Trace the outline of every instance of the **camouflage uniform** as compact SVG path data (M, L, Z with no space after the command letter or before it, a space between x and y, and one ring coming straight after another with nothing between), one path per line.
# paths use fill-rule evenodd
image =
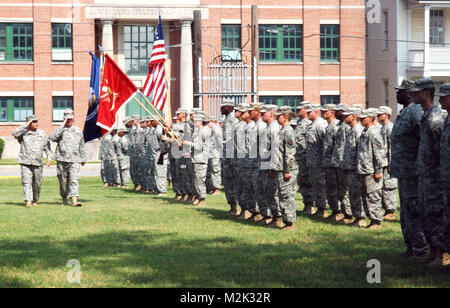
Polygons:
M306 142L306 135L308 127L311 123L310 119L305 118L299 120L297 126L295 130L296 140L296 144L297 148L295 157L297 161L297 164L299 167L297 182L300 189L300 192L303 198L303 202L305 206L312 206L314 203L314 191L312 186L312 182L306 162L307 159L306 152L307 147Z
M185 145L183 148L183 152L184 154L181 160L181 176L185 194L191 195L195 195L194 180L194 168L192 163L191 152L192 150L190 146ZM188 141L192 141L193 129L190 121L186 121L183 125L183 129L184 133L183 136L183 140Z
M428 249L428 245L424 235L423 224L420 219L422 214L417 202L418 194L418 178L416 174L416 163L420 139L420 124L423 113L421 106L411 103L410 105L402 109L397 117L392 130L391 139L391 176L397 178L399 183L400 211L402 231L406 246L417 253L423 253Z
M256 192L258 172L257 147L257 130L255 121L250 121L245 128L245 157L240 162L240 169L242 173L243 178L242 199L242 203L248 211L254 214L258 213L256 198Z
M142 129L141 127L132 126L129 131L130 149L129 147L130 163L130 175L133 182L135 186L140 185L139 176L138 177L139 171L139 146Z
M323 118L319 118L312 123L308 128L306 136L307 146L307 164L310 176L312 180L312 184L314 192L314 196L315 206L321 209L327 209L326 184L326 174L324 168L321 167L321 163L323 150L323 142L325 135L326 128L328 124Z
M45 133L41 130L32 131L24 125L20 125L13 133L14 136L20 144L20 151L18 157L18 161L21 166L22 181L24 193L24 201L38 202L40 198L40 194L43 177L43 164L42 160L44 151L45 151L47 159L50 159L51 153L49 140Z
M444 197L445 213L444 229L445 249L446 253L450 253L450 117L447 117L443 132L441 139L441 159L440 157L441 165L440 172Z
M103 183L108 183L108 179L107 181L105 166L106 168L106 152L107 142L106 138L109 133L106 133L101 139L101 141L99 150L99 154L98 158L101 163L101 178Z
M193 167L194 171L194 192L196 199L201 200L206 200L206 179L208 160L209 148L207 142L208 138L207 131L204 126L195 128L192 137L192 142L190 145L192 150L191 154Z
M332 167L337 168L338 180L338 199L341 205L341 210L348 216L352 216L351 203L349 199L349 188L347 184L348 182L348 172L344 168L343 162L342 162L345 149L346 142L347 136L350 130L350 126L344 122L340 122L338 126L338 131L335 144L333 151L332 158Z
M119 137L119 141L115 145L118 159L120 174L120 180L121 186L125 186L128 187L130 178L130 158L128 153L129 149L129 141L127 137L123 136L124 137Z
M169 152L170 168L172 175L172 183L173 189L176 194L181 196L185 194L181 180L181 158L174 155L177 149L178 145L176 142L173 142L171 146L168 148ZM183 127L179 124L174 124L172 129L177 136L181 139L182 137Z
M264 185L264 178L266 174L265 170L261 170L261 151L264 151L264 147L266 146L267 135L267 124L263 122L261 117L256 123L255 127L256 143L255 145L257 154L256 165L256 170L254 179L255 195L256 200L257 204L257 212L261 214L264 217L268 217L271 215L265 216L262 212L261 207L268 209L267 201L264 197L265 190ZM267 215L267 209L265 213Z
M240 121L235 127L234 135L236 154L236 162L235 166L236 180L235 186L236 192L236 197L240 206L243 210L247 209L244 199L244 193L243 186L245 181L244 174L243 166L245 157L245 130L247 125L244 121Z
M362 194L363 205L367 215L371 221L378 222L383 222L383 217L382 206L381 202L382 198L382 192L381 192L383 183L382 179L376 180L374 178L374 174L382 174L383 168L383 160L384 150L381 138L375 126L372 126L368 129L364 129L362 133L358 144L357 159L357 170L361 180Z
M341 211L341 206L338 197L338 169L332 167L332 156L334 149L336 141L339 128L340 121L336 119L326 127L323 143L322 164L326 174L326 186L327 200L330 207L333 211Z
M296 181L298 169L297 163L295 159L296 147L295 133L293 129L290 125L281 128L279 135L279 139L277 153L278 160L275 169L275 174L277 193L284 223L295 223L296 219L296 212L295 195L297 190L296 187ZM289 180L285 180L283 175L287 173L291 173L291 177Z
M68 128L60 126L50 135L49 139L57 144L55 158L57 162L57 173L60 184L60 193L63 198L72 197L79 197L79 182L78 182L80 175L81 163L86 163L86 155L83 134L79 128L75 126Z
M386 125L382 126L380 133L381 133L384 149L385 147L385 161L383 165L383 177L382 200L382 205L385 210L395 212L397 209L397 194L398 182L396 178L391 177L389 170L391 162L391 136L393 127L393 123L389 121Z
M417 173L419 178L418 187L418 203L423 218L425 235L429 244L435 248L445 251L444 238L444 208L442 191L440 188L440 144L445 118L441 108L435 106L424 112L420 127L420 140L417 164Z
M350 201L351 207L350 211L346 210L346 216L353 216L356 218L366 218L361 195L361 184L358 172L357 171L357 146L364 128L360 123L357 123L347 134L343 159L342 160L342 167L346 174L346 196Z
M106 159L106 167L107 165L106 172L107 178L110 185L120 185L120 171L118 159L117 147L120 140L119 136L116 133L114 136L110 136L110 139L108 143Z
M208 127L207 128L209 131L208 135L210 136L208 142L210 146L210 150L208 162L207 182L207 190L209 191L220 190L222 185L221 176L221 171L220 154L219 149L221 148L221 144L217 144L222 141L222 132L219 126L215 125L212 129Z
M230 113L225 119L223 123L223 157L222 161L223 165L222 172L223 182L226 198L228 203L232 206L237 205L236 182L236 177L237 179L234 152L234 133L235 127L239 122L234 113Z
M169 147L168 143L162 141L163 127L158 125L154 130L153 133L152 141L155 145L151 148L154 150L154 165L155 163L154 169L155 173L154 174L154 180L155 190L159 193L163 194L167 193L167 174L168 166L167 168L168 160L168 155L165 153L168 151Z

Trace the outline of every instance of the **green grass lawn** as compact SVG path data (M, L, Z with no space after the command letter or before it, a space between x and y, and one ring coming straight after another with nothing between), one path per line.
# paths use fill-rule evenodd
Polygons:
M0 160L0 166L6 166L15 165L19 165L16 158L3 158L1 159ZM95 162L87 162L87 164L94 164L99 163L101 162L97 162L93 161ZM52 165L56 165L56 161L54 160L52 160ZM43 160L44 163L46 163L46 160Z
M382 231L374 232L336 225L300 216L296 232L282 232L227 218L224 213L227 209L223 195L209 197L206 207L200 208L172 202L173 192L166 197L149 196L122 190L103 189L99 178L82 178L81 185L83 208L61 207L56 178L46 178L43 187L41 205L37 208L27 209L22 206L22 191L20 179L0 180L0 287L376 287L366 282L367 269L366 264L371 259L379 259L382 267L382 287L450 287L450 274L439 271L428 271L422 263L407 262L396 256L404 250L399 222L385 223ZM78 259L81 263L81 285L70 285L65 281L69 269L65 266L70 259ZM298 197L299 209L303 207Z

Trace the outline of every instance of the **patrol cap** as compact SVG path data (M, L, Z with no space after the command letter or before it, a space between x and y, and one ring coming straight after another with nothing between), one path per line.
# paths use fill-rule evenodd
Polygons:
M224 98L221 104L221 107L229 106L234 107L234 99L230 98Z
M142 118L138 121L141 123L143 123L147 121L146 118Z
M401 85L394 88L397 90L411 90L415 85L414 81L409 80L405 79L404 79L401 84Z
M127 133L128 132L127 129L123 128L120 128L118 131L118 133Z
M298 110L306 108L310 105L314 104L313 103L312 101L302 101L298 106Z
M293 119L290 121L290 125L293 126L298 126L298 119Z
M335 110L337 107L337 105L333 104L327 104L323 106L322 105L321 111L327 111L331 110L335 111Z
M73 119L74 117L74 115L73 110L69 109L65 109L67 110L64 110L64 119Z
M322 106L318 104L312 104L308 106L306 110L308 113L314 111L318 110L322 110Z
M140 120L141 116L140 118L140 115L133 115L132 119L135 120Z
M257 109L262 109L264 106L264 104L259 102L253 102L255 103L251 103L248 109L251 111Z
M278 110L278 106L277 105L267 104L266 106L265 104L261 110L262 114L263 113L271 111L276 111Z
M386 106L382 106L378 109L377 113L378 115L387 114L391 116L392 114L392 109L390 107Z
M354 104L356 105L352 105L351 107L355 108L359 108L362 112L363 111L365 107L361 104Z
M347 116L350 115L357 115L359 118L361 114L361 109L353 107L349 107L346 111L344 111L343 115Z
M335 109L335 111L346 111L350 106L346 104L338 104Z
M443 97L450 96L450 83L449 83L442 85L440 88L440 90L438 94L435 95L437 96Z
M281 115L291 114L293 113L291 107L289 106L281 106L275 114L278 116Z
M37 116L33 115L30 115L26 117L26 122L33 121L38 121L38 120Z
M204 121L205 119L205 118L202 114L196 113L195 112L193 120L196 121Z
M176 112L177 116L179 114L186 113L186 114L190 112L186 109L184 108L179 108Z
M190 113L191 115L196 113L202 110L199 108L192 108L190 111Z
M368 109L363 111L362 111L359 117L362 119L364 118L371 117L376 117L376 112L372 111Z
M123 121L124 124L126 124L131 121L134 120L130 117L126 117Z
M414 86L410 91L414 92L418 92L422 91L426 89L435 89L434 82L431 78L423 78L418 80L417 80L414 85Z
M217 118L213 116L208 116L206 119L207 122L216 121L217 121Z

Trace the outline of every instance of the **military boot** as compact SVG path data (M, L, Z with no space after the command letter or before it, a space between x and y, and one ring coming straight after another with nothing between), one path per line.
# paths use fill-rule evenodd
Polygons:
M282 217L277 217L272 220L272 222L268 225L271 227L279 229L282 229L284 226L283 222Z
M286 224L282 229L282 231L295 231L296 229L296 224L294 223L286 223Z
M102 187L107 188L109 187L109 184L108 183L104 183L104 186Z
M324 209L318 209L318 210L314 216L315 218L324 219L328 218L328 214L326 210Z
M25 206L27 208L31 208L32 206L32 202L30 201L26 201Z
M82 207L82 205L79 201L78 203L78 197L72 197L72 207Z
M313 205L306 205L303 211L303 214L306 215L311 216L315 214Z
M40 206L39 205L37 201L33 201L32 204L33 208L34 207Z
M69 205L67 197L63 197L63 204L64 206L68 206Z
M381 222L375 221L371 221L371 222L367 228L368 230L372 230L372 231L376 230L380 230L382 229Z
M200 199L198 204L196 205L199 206L205 206L206 204L206 200L204 199Z
M384 216L384 220L387 221L395 221L395 213L392 211L386 211L386 214Z
M252 215L251 212L245 209L244 209L238 217L239 220L245 220L245 221L249 219Z
M263 217L265 218L258 223L263 226L267 226L271 224L270 223L273 221L272 217Z
M363 218L359 218L355 219L355 220L352 225L359 228L366 228L367 226L366 220Z
M186 195L183 195L181 199L179 200L183 202L187 201L187 200L189 196L190 195L184 194Z
M136 188L136 192L138 192L142 190L142 186L140 185L139 184Z
M437 254L437 258L432 262L431 263L430 262L428 266L432 268L442 268L442 267L446 268L450 268L450 261L448 255L448 253L443 252L439 250L438 250Z
M433 246L429 248L431 249L430 250L425 260L424 260L427 264L432 263L437 257L438 259L438 249Z
M239 215L240 215L240 211L239 210L237 204L230 205L231 209L230 210L227 214L229 216L235 217Z
M345 225L352 225L353 221L353 217L348 215L345 215L344 219L341 222Z
M338 211L333 211L332 215L329 217L327 218L332 222L337 222L335 223L342 221L344 218L344 216L342 212Z
M214 195L218 195L222 192L221 191L220 189L217 189L213 190L211 194Z
M264 219L264 217L260 214L259 213L255 215L252 217L253 222L258 223Z
M196 206L200 203L200 199L197 199L197 198L191 203L195 206Z

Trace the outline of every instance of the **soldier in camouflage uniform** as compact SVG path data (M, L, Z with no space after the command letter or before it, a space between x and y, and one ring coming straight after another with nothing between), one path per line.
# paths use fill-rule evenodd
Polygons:
M435 90L433 80L426 78L416 80L415 87L410 91L414 92L414 102L421 105L424 112L421 122L420 129L420 139L417 163L417 173L419 178L418 187L418 204L423 218L425 235L431 250L429 260L431 265L436 265L443 262L445 257L444 230L444 204L442 191L440 188L440 143L445 120L444 113L438 106L434 105L434 94Z
M48 168L51 164L50 155L51 157L51 150L49 140L45 133L42 130L38 129L38 118L33 115L27 117L27 123L18 127L12 134L20 144L20 151L18 157L18 161L21 167L22 180L24 195L25 206L28 208L38 205L43 177L43 155L45 151Z
M122 188L128 188L129 184L130 176L130 157L128 153L129 149L129 141L126 135L128 130L121 128L118 132L119 141L115 145L118 159L120 174L120 182Z
M235 116L233 112L234 108L234 102L225 98L221 106L221 112L225 117L223 124L223 143L222 174L224 189L227 201L230 206L230 211L226 214L233 216L239 215L236 192L237 188L235 183L236 175L236 171L234 155L234 132L235 126L240 121Z
M297 177L298 167L295 157L296 147L295 133L290 124L292 109L288 106L279 107L279 111L275 114L278 116L278 122L281 126L276 154L276 163L275 167L272 171L276 181L277 193L282 214L282 218L285 225L284 230L296 230L296 211L295 196L297 189L296 181Z
M361 113L360 117L362 124L365 128L363 131L358 144L357 159L357 171L360 176L361 181L363 205L366 213L371 222L367 229L371 230L380 230L383 219L382 206L382 187L383 183L382 179L383 175L384 149L382 140L374 124L374 119L378 114L366 110ZM362 221L357 227L365 227Z
M168 154L169 146L166 135L164 134L164 130L162 126L158 124L157 120L153 120L152 123L153 128L152 141L154 144L152 148L154 152L154 172L154 186L155 184L154 192L156 195L163 196L167 195L167 176Z
M236 108L235 116L240 120L235 126L234 134L235 148L235 161L236 185L235 183L236 190L236 194L239 205L241 208L241 214L237 217L242 220L246 220L250 218L252 214L247 207L244 198L244 183L246 180L244 177L244 171L243 167L245 163L245 132L247 124L244 120L242 116L247 110L248 105L240 104Z
M106 177L110 179L109 183L111 187L120 187L120 169L119 165L117 149L120 139L117 134L117 130L115 127L111 132L111 139L108 145L108 151L106 156L107 164L107 172L105 173L109 176Z
M64 123L54 131L49 137L51 141L57 143L55 158L57 162L57 173L60 184L60 193L63 199L63 204L68 206L68 197L72 198L72 206L76 207L80 207L83 205L78 201L79 195L79 179L81 166L84 166L86 162L86 155L84 143L83 133L78 127L74 126L73 114L73 110L64 110Z
M357 108L349 108L343 114L346 123L351 129L345 134L347 135L344 152L341 164L342 164L342 170L344 170L346 174L345 194L347 199L350 200L351 209L350 214L347 210L343 222L345 225L349 225L353 223L354 226L361 227L365 226L365 216L366 218L361 195L361 184L359 175L357 171L357 146L361 137L364 128L359 121L359 117L361 114L361 109ZM352 217L356 219L353 221Z
M448 114L450 110L450 84L445 84L441 86L440 93L436 94L440 97L440 102L443 109L447 111L447 118L444 127L441 139L441 155L440 159L441 163L440 171L441 181L444 199L444 215L445 219L444 224L445 254L442 259L442 265L448 268L450 266L450 262L448 256L450 252L450 118Z
M305 205L303 213L306 215L310 215L314 214L313 210L314 204L314 193L313 189L310 175L306 163L306 151L307 147L306 142L306 135L308 127L311 123L308 117L306 110L308 106L313 103L310 101L303 101L299 106L297 115L299 119L298 124L295 130L296 138L296 147L297 145L296 155L295 155L299 169L297 180L298 185L302 196L304 205Z
M175 200L180 201L187 197L187 193L185 189L185 183L183 183L182 172L182 165L183 159L181 154L179 145L172 141L170 146L169 153L170 156L174 161L175 168L174 166L175 177L174 175L173 178L176 179L177 185L174 184L174 190L176 194ZM187 110L181 108L176 111L177 121L179 123L173 124L173 130L176 135L182 140L184 133L184 124L183 124L186 120Z
M307 156L307 164L310 176L311 176L314 195L315 206L317 206L318 210L314 217L325 219L328 217L326 210L327 206L326 181L326 174L324 168L322 168L321 163L323 155L323 143L325 136L326 128L328 124L321 116L321 106L312 104L307 108L308 116L312 123L308 128L306 136L307 148L306 152Z
M100 171L101 178L105 188L109 187L109 184L106 175L106 156L107 144L108 142L107 137L110 133L106 133L106 134L102 136L100 143L99 152L98 158L101 163L101 173Z
M138 171L139 173L139 159L138 161L139 153L139 139L141 135L142 128L140 126L140 117L136 115L133 118L133 124L129 129L129 133L128 135L130 143L129 153L130 157L130 175L134 185L134 189L139 192L142 188L139 182Z
M416 257L425 256L429 247L426 240L423 228L423 223L420 218L422 215L421 211L418 207L418 178L416 172L416 164L420 139L420 125L423 115L423 111L421 107L413 102L412 95L410 91L414 86L414 81L403 80L401 86L396 87L397 93L397 102L404 107L398 115L393 127L391 137L391 176L398 179L400 203L400 217L403 236L407 248L406 252L401 255L404 257Z
M391 177L390 171L391 171L390 165L391 163L391 139L393 124L390 120L392 113L392 109L386 106L383 106L379 108L377 113L379 122L382 126L380 133L383 141L383 145L385 149L385 161L383 165L383 177L382 200L382 205L385 210L384 220L389 221L395 221L395 213L397 210L397 194L398 182L396 178Z
M207 117L207 123L208 121L207 127L209 131L209 138L208 143L210 146L210 150L208 162L207 183L207 191L211 194L215 195L220 193L221 185L221 163L220 161L222 145L222 132L221 128L217 124L217 119L214 117Z
M328 218L334 222L339 222L344 219L344 216L341 209L341 205L338 196L339 181L338 176L338 168L332 167L332 157L335 146L340 125L340 120L336 119L336 113L337 105L329 104L322 107L323 117L328 123L325 133L323 144L322 165L326 173L326 184L327 200L332 210L332 215Z

